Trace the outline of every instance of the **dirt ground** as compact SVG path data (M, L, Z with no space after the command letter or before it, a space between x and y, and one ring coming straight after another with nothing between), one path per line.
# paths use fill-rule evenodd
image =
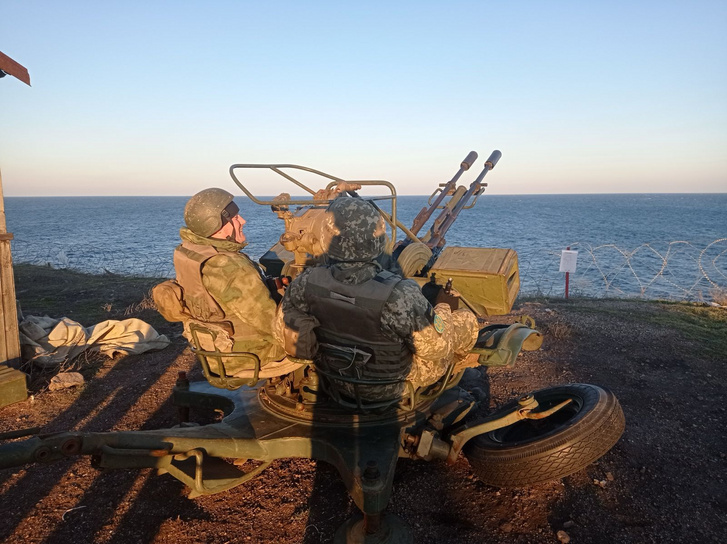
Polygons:
M727 310L631 301L575 300L530 302L520 305L515 313L532 315L546 337L542 349L521 355L513 368L489 370L470 377L468 383L489 391L492 408L529 391L556 384L584 382L610 387L621 401L627 420L625 433L615 447L600 460L568 478L520 489L499 489L479 483L464 456L454 465L399 460L389 510L410 523L416 543L544 543L564 541L588 543L645 543L724 542L727 531L726 363ZM156 475L153 470L97 471L85 457L55 463L0 471L0 541L11 543L97 542L102 543L216 543L239 542L314 543L331 541L336 529L355 509L335 469L303 458L279 460L250 483L217 495L188 500L185 487L168 475ZM82 370L88 381L80 388L51 392L45 387L48 377L35 376L30 400L0 409L0 432L39 426L45 432L68 430L94 431L163 428L178 422L169 397L179 370L201 378L195 361L174 327L164 331L175 336L173 346L157 353L106 360L92 359Z

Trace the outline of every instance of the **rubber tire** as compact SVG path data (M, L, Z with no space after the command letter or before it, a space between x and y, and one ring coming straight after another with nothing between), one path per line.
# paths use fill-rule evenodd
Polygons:
M544 389L533 393L542 410L569 398L574 401L548 418L539 421L525 420L505 428L480 435L470 440L464 447L464 452L478 478L484 483L499 487L519 487L564 477L574 473L600 458L618 441L625 427L625 418L618 400L610 390L589 384L573 384ZM516 401L502 408L503 412L517 405Z

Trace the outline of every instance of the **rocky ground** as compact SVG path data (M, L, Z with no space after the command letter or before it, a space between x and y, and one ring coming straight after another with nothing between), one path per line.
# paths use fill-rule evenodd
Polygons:
M630 301L572 300L521 303L515 313L532 315L546 337L542 349L521 355L513 368L487 370L467 383L488 391L492 408L531 390L563 383L588 382L612 388L623 406L627 423L623 437L604 458L568 478L520 489L498 489L480 483L464 456L454 465L399 460L389 510L409 522L417 543L544 543L548 542L619 543L724 542L727 531L726 415L727 309ZM252 482L218 495L189 499L185 487L168 475L157 476L152 470L97 471L85 457L0 471L0 540L7 543L68 542L130 543L327 542L355 508L334 468L301 458L276 461ZM48 376L34 376L31 399L0 410L0 432L39 426L45 432L68 430L96 431L160 428L176 424L176 412L168 397L180 369L200 378L196 363L178 335L172 347L157 353L109 360L91 359L82 369L88 383L73 389L50 391L46 388Z

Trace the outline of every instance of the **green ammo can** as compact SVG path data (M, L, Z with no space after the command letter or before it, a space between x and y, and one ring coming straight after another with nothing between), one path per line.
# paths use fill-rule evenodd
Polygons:
M466 303L483 316L509 314L519 291L520 286L517 254L513 249L458 247L445 247L430 272L436 274L437 283L444 285L451 277L454 289L459 292Z

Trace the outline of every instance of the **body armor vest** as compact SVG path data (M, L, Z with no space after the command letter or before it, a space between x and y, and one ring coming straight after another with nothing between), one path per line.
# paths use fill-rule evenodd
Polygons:
M226 315L224 311L204 286L202 279L202 270L206 261L219 254L232 253L222 252L211 246L196 244L185 241L174 250L174 264L176 272L176 281L182 287L184 303L192 316L200 321L211 323L216 323L224 321L232 325L234 341L259 340L259 333L233 315ZM241 258L247 258L244 254L234 253Z
M311 311L321 324L315 331L319 342L319 356L315 361L328 373L356 379L404 380L411 368L412 354L403 340L393 340L385 336L381 328L381 318L384 305L395 287L403 278L386 271L381 271L373 279L358 285L345 284L334 279L328 267L315 267L310 273L305 291L305 300Z

